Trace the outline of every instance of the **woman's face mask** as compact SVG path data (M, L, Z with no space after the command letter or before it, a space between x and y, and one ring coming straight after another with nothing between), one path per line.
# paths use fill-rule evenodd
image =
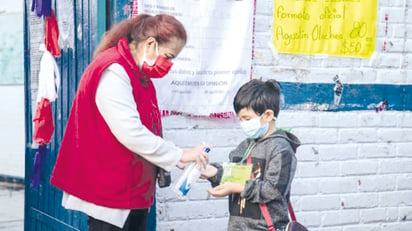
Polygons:
M261 117L262 119L263 113L262 116L257 117L246 121L241 122L240 125L246 136L251 139L256 139L260 138L266 134L269 128L269 123L266 123L266 124L262 126L260 122Z
M143 56L140 63L141 71L149 77L152 78L160 78L165 76L170 70L173 64L173 63L164 57L160 55L159 54L158 44L156 41L156 58L153 60L148 60L146 56L146 47L144 50Z

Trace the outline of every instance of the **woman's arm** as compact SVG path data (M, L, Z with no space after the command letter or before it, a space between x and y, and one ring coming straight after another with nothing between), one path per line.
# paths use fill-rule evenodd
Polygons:
M129 78L122 66L118 64L112 64L103 74L101 78L96 92L95 101L99 111L109 127L114 136L127 148L133 152L146 159L150 162L168 171L181 160L185 162L189 161L193 161L197 158L201 158L200 162L207 162L207 155L199 155L204 149L203 145L192 149L184 150L177 147L172 143L166 141L160 137L155 135L141 123L140 116L135 103Z

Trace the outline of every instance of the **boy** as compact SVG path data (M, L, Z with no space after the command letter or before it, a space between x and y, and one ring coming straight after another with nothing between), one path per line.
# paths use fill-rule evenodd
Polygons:
M216 163L208 165L201 177L208 178L214 188L208 190L209 194L219 198L229 195L229 208L230 214L228 230L269 230L261 211L260 204L266 204L272 221L276 230L283 230L289 221L288 214L288 205L291 184L296 168L296 161L295 152L300 143L297 137L288 132L276 129L276 119L279 113L280 87L275 80L262 81L254 79L243 85L238 91L234 99L234 109L240 120L241 127L248 138L239 144L229 155L230 162L245 164L249 162L253 164L251 179L244 184L232 183L226 183L219 185L223 170L221 165Z

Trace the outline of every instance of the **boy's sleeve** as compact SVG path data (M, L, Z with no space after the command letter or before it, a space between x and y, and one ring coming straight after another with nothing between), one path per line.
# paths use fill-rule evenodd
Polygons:
M219 185L222 177L223 172L223 168L221 164L217 163L210 163L210 165L215 166L213 167L217 168L217 174L215 176L208 179L212 186L213 187L215 187Z
M217 168L217 174L213 177L208 179L213 187L215 187L219 185L223 174L223 168L221 164L215 162L209 164ZM240 144L233 150L229 153L229 158L230 162L233 162L233 156L238 152L241 147L241 145L246 145L246 141L244 141Z
M290 187L293 175L291 172L292 165L293 151L288 143L283 143L281 139L281 144L274 147L269 155L271 155L268 163L266 163L267 167L264 173L263 179L258 179L250 180L246 183L244 191L241 193L241 197L245 198L245 199L254 203L267 203L277 198L280 198Z

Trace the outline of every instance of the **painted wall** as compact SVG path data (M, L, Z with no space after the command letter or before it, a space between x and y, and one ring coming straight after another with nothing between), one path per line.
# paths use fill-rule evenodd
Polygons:
M24 169L25 165L24 161L25 141L24 116L24 89L23 85L0 85L0 105L1 109L0 118L0 145L1 149L0 154L0 175L14 178L24 178Z
M375 107L385 97L375 97L376 101L361 110L322 111L325 107L312 106L325 98L314 98L310 103L279 112L278 126L291 129L304 143L297 151L298 164L297 172L292 188L292 200L298 219L312 231L382 231L393 230L408 231L412 229L412 111L402 109L376 112ZM393 1L379 0L378 29L375 55L370 59L341 58L333 57L277 54L270 46L273 9L273 0L258 0L256 14L256 34L254 72L254 78L274 78L280 81L301 84L314 83L331 84L330 96L333 100L333 78L337 73L344 84L358 84L364 87L365 91L358 95L358 102L364 97L385 95L381 91L399 87L411 87L412 81L412 0ZM197 231L216 230L226 230L228 213L227 199L206 198L206 189L211 186L206 181L199 181L186 200L178 199L170 189L161 189L157 191L158 207L158 230L192 230L195 226ZM212 161L227 161L227 154L244 138L236 121L204 120L173 116L164 119L165 138L171 140L180 146L189 147L205 141L214 145L210 155ZM401 93L402 97L411 97L411 90ZM176 180L180 172L176 169L172 174ZM292 101L293 95L285 98L286 103ZM385 87L376 91L377 83ZM407 101L406 106L410 107L412 101ZM402 102L394 100L395 105ZM306 91L307 97L313 97Z
M0 80L0 84L23 84L24 65L23 56L23 51L24 47L23 40L23 4L19 1L14 1L0 0L0 20L3 24L0 28L0 71L1 75Z
M24 152L25 148L24 121L24 91L23 80L24 76L23 39L23 3L19 1L0 0L0 19L1 23L0 30L0 106L1 110L0 117L0 147L2 147L0 153L0 175L9 176L19 178L24 178Z

